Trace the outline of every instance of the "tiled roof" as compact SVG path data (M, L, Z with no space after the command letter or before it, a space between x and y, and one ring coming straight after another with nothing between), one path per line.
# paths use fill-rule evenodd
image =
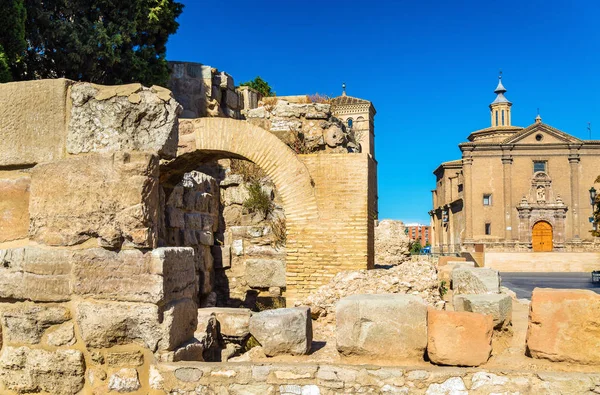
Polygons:
M331 100L332 104L337 105L342 105L361 104L371 104L371 102L366 100L349 96L339 96L332 99Z

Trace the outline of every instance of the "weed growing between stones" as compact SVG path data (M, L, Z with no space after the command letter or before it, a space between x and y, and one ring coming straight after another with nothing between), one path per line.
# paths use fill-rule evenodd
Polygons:
M254 181L249 184L247 188L249 195L248 199L244 202L243 206L252 212L261 212L265 218L271 213L273 209L273 205L270 197L263 189L261 185L258 181Z

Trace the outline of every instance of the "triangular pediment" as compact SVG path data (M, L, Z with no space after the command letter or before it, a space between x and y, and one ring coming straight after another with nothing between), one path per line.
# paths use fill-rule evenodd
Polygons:
M539 123L535 123L515 134L503 141L503 144L522 144L533 145L538 144L542 145L549 144L580 144L584 141L541 122Z

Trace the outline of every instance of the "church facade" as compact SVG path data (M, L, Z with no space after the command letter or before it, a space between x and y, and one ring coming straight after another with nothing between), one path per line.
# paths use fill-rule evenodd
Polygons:
M539 115L533 124L524 128L511 125L511 103L504 95L506 91L500 78L495 92L497 96L491 106L491 127L473 132L464 143L458 144L462 154L462 159L443 163L435 170L436 188L432 191L433 209L429 212L431 220L432 245L435 252L494 251L523 251L542 252L565 251L595 251L600 249L591 233L593 225L590 221L593 208L589 192L600 172L600 141L579 139L544 123Z

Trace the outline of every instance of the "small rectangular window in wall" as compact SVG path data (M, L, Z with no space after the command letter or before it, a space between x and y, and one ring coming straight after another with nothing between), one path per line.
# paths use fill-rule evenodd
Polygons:
M490 206L492 203L492 195L490 194L484 194L483 197L483 205L486 206Z
M485 223L485 235L491 235L491 223Z
M534 173L539 172L547 172L547 162L545 161L534 161L533 164L533 169Z

